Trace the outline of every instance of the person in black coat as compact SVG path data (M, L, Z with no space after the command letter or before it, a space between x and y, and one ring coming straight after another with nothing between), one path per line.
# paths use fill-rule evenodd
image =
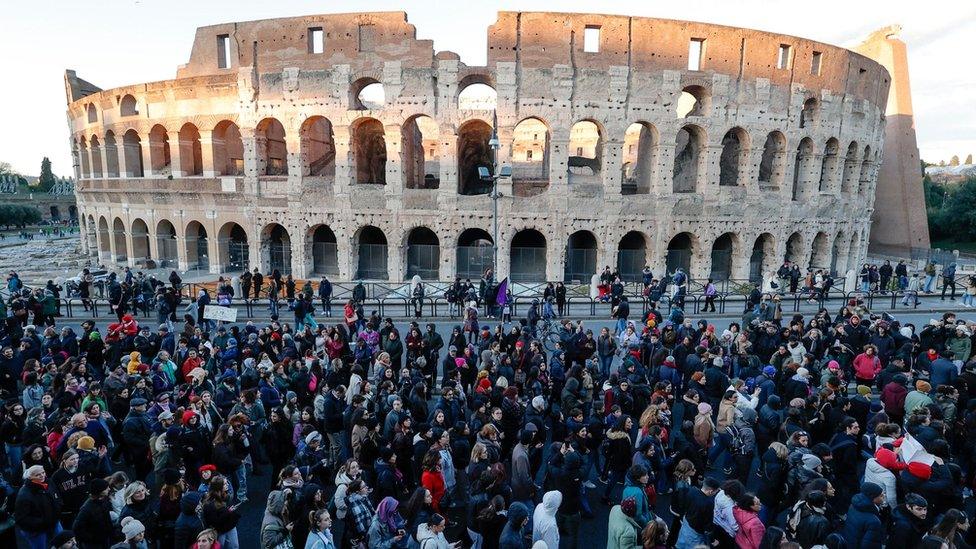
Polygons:
M893 510L891 524L886 545L887 549L907 549L920 546L922 537L928 532L932 524L928 517L928 504L924 497L917 494L912 493L907 495L906 502Z
M47 547L54 535L59 523L60 504L45 483L47 476L42 466L36 465L28 468L24 475L25 481L16 498L14 517L17 528L21 535L29 539L31 547Z
M100 478L95 478L88 485L90 496L81 507L74 521L72 528L80 549L107 549L111 546L114 527L111 517L112 504L108 497L109 491L108 482Z
M198 534L203 530L203 524L197 512L203 496L200 492L192 491L183 495L180 502L180 514L175 521L174 534L174 546L179 549L188 547L194 543Z

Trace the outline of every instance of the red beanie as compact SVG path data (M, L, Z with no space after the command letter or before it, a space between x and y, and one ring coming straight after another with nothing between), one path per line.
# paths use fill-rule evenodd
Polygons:
M207 471L216 472L217 470L216 466L212 464L206 464L204 465L203 465L198 468L198 472L202 474L203 472Z
M184 425L188 424L189 420L196 415L196 412L192 410L188 410L183 412L181 419L182 424Z
M899 461L897 455L891 450L882 447L878 449L875 455L875 458L878 463L890 471L895 472L906 469L908 466L902 462Z

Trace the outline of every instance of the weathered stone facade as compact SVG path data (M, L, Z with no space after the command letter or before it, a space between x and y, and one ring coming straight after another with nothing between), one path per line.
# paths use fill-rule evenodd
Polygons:
M172 80L102 90L66 72L71 147L75 155L83 245L103 260L139 265L150 257L158 264L227 272L249 266L278 267L302 277L329 270L340 279L367 277L400 281L415 273L445 279L477 272L492 237L492 203L477 176L477 166L492 166L489 139L494 114L486 104L460 105L459 96L470 84L490 85L497 93L497 166L512 166L513 178L499 180L498 272L524 279L582 278L602 265L618 265L631 278L647 262L656 273L683 264L696 276L748 277L772 270L784 257L808 266L845 270L865 256L885 126L884 114L890 79L886 69L864 56L838 47L789 36L701 23L606 15L502 12L488 32L488 66L465 66L453 52L435 52L430 40L419 40L403 12L324 15L217 25L198 29L189 61ZM376 83L382 84L384 104L376 108L359 92Z

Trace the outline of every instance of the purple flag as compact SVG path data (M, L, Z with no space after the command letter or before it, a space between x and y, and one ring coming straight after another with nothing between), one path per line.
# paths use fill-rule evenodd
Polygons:
M508 281L507 276L499 285L497 291L496 298L496 302L499 306L503 306L507 303Z

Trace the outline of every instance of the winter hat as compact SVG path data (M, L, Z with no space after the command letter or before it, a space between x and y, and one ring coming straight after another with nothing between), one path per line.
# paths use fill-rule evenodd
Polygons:
M200 466L198 469L198 473L202 474L203 472L207 471L216 472L217 470L216 466L212 464L207 464Z
M805 368L802 367L797 369L796 373L800 376L805 378L809 377L809 370Z
M286 394L286 401L290 401L297 398L297 394L293 391L287 391Z
M788 402L790 407L799 408L804 408L806 404L806 402L803 398L797 397Z
M930 383L923 380L918 380L915 384L916 390L925 393L931 392L932 387Z
M907 506L918 507L928 507L928 503L926 499L922 496L916 493L909 493L906 497L905 502Z
M720 357L715 357L712 362L714 366L718 367L722 367L724 366L724 362L722 358Z
M698 403L698 413L702 415L709 415L712 411L712 407L707 403Z
M865 396L870 395L872 391L871 388L865 385L858 385L857 387L857 391L860 395Z
M664 361L664 364L672 368L675 364L675 358L672 356L667 356Z
M634 497L629 497L624 499L623 499L620 505L623 513L629 517L635 517L637 509L636 501Z
M872 482L866 482L861 485L860 492L863 495L872 500L883 494L883 488L877 484Z
M183 412L181 417L181 421L183 425L187 425L189 423L190 419L196 416L196 412L192 410L187 410Z
M827 365L829 370L838 370L841 368L840 367L839 363L835 360L830 360Z
M775 376L776 372L776 370L774 366L770 365L766 365L763 369L762 373L768 377L770 377Z
M537 409L542 410L545 406L545 398L540 395L534 397L531 402L532 406Z
M100 494L109 487L109 483L105 480L101 478L97 477L90 481L88 486L90 495L95 495Z
M317 431L313 431L305 437L305 441L307 445L311 445L315 441L322 441L322 435Z
M809 470L813 471L822 464L822 460L818 457L812 453L810 454L804 454L801 459L804 467Z
M899 332L902 337L909 338L913 335L911 328L907 327L902 327L899 331Z
M77 444L77 448L81 450L85 450L90 451L94 449L95 444L95 440L90 436L85 435L78 439Z
M908 381L908 379L906 375L902 373L901 373L894 375L892 379L895 383L902 385L906 385Z
M131 541L140 534L145 533L145 526L138 520L130 516L122 518L121 525L122 532L125 537L126 541Z

